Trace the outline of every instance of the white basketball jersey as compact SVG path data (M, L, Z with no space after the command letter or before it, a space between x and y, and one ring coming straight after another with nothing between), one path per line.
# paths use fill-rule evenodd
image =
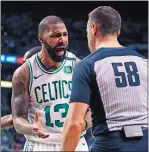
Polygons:
M73 69L75 65L75 55L69 52L66 53L66 58L58 68L50 71L47 71L42 64L38 56L38 54L36 54L29 59L27 61L29 67L30 73L30 83L29 88L30 96L29 115L28 113L29 118L28 118L31 123L33 123L35 114L35 112L39 112L39 119L42 123L42 131L45 133L50 135L48 139L43 139L33 136L26 136L27 138L28 139L45 143L60 143L61 141L62 132L64 121L66 117L68 110L69 106L69 102L72 86L72 75Z

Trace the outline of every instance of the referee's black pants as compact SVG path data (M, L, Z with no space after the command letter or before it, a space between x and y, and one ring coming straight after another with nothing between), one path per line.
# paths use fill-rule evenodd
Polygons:
M116 131L108 133L95 137L95 138L91 152L148 152L148 129L144 130L143 131L143 137L139 138L135 138L131 139L126 138L123 132L121 131Z

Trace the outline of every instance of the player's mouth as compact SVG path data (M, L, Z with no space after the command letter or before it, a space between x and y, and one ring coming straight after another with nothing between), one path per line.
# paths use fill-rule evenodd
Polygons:
M65 48L63 47L59 47L57 48L56 49L56 55L60 56L64 55Z

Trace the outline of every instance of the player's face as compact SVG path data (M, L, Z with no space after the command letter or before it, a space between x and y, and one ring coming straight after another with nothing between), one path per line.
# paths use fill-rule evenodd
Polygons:
M92 31L91 26L91 22L92 21L88 20L87 27L87 36L88 42L88 46L91 52L94 51L94 47L95 43Z
M65 52L68 48L68 32L64 24L62 23L60 24L51 24L47 25L49 26L49 29L48 30L44 32L43 37L43 41L46 42L46 45L50 45L48 46L55 50L56 55L61 57L62 56L63 56Z

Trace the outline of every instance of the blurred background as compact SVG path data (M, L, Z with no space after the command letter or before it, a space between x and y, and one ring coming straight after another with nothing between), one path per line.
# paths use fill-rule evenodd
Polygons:
M39 44L37 31L39 22L45 17L49 15L55 15L61 17L64 21L66 25L67 29L69 33L69 50L75 54L78 58L82 59L90 53L87 43L86 26L87 21L88 17L88 13L95 8L102 5L111 6L117 10L121 14L122 20L122 25L121 34L119 37L119 42L123 45L130 47L137 51L146 57L148 57L148 1L108 1L91 1L54 1L56 2L48 1L23 1L25 2L17 1L2 1L1 4L1 61L2 65L1 72L1 116L3 116L11 113L11 82L12 76L16 68L20 66L22 63L25 52L33 47L41 45ZM1 131L1 151L17 151L23 149L23 145L25 141L24 136L16 133L13 128ZM90 133L89 129L86 136L90 149L92 144L93 138Z

